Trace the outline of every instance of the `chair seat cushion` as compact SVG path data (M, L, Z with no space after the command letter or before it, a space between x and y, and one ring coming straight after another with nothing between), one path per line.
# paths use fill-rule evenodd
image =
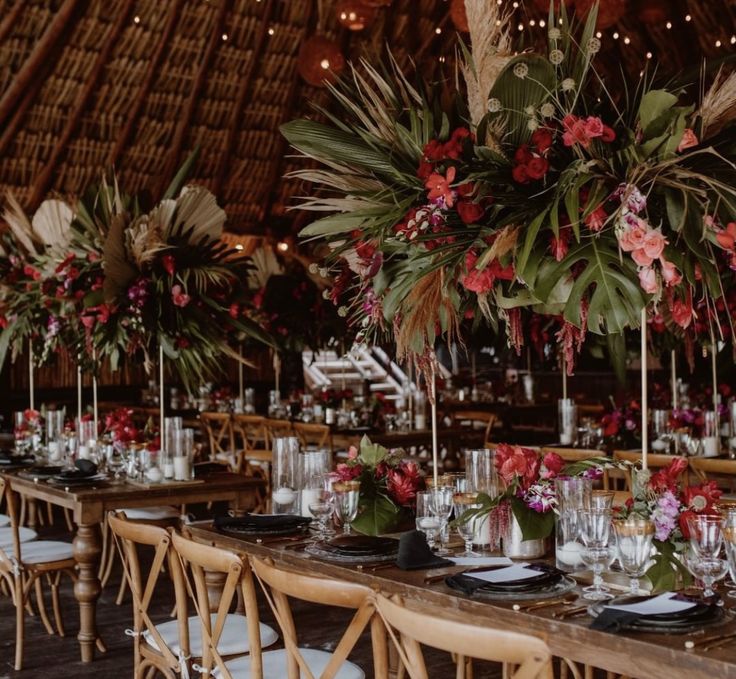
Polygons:
M287 669L287 653L285 649L266 652L262 654L263 668L263 675L264 679L284 678L288 676ZM300 648L299 650L315 678L321 676L331 657L330 653L316 649L306 648ZM251 661L250 657L243 657L225 663L232 676L238 679L251 679L250 665ZM365 673L356 665L346 660L335 675L335 679L365 679ZM219 672L213 672L213 676L218 676Z
M73 551L72 544L66 542L46 540L40 540L24 544L21 550L21 559L24 564L39 564L65 560L73 558Z
M13 547L13 535L12 528L8 527L0 528L0 549L6 550ZM18 529L19 539L21 543L25 543L33 541L37 539L38 535L34 530L24 527L19 527Z
M10 523L10 517L4 514L0 514L0 527L4 527L9 525Z
M226 656L247 653L249 649L247 622L245 616L236 614L228 614L218 648L221 655ZM177 619L156 626L157 630L168 647L177 655L180 649ZM202 657L203 649L200 622L198 616L191 616L188 621L190 644L190 652L193 657ZM277 641L278 635L273 628L261 623L260 627L261 647L268 647ZM145 640L156 650L160 650L155 640L148 632L144 632ZM214 613L211 617L213 626L217 618Z
M158 507L136 508L123 508L116 510L125 513L126 518L133 521L158 521L172 519L179 519L180 513L176 508L169 506L156 506Z

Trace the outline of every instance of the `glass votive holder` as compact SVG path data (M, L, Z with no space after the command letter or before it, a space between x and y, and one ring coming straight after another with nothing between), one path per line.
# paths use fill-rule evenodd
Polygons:
M175 431L173 434L174 443L173 458L172 462L173 466L173 477L175 481L188 481L194 479L194 467L193 463L194 443L194 429L184 428Z
M577 432L577 407L573 399L566 398L558 400L559 443L564 446L570 446L575 445Z

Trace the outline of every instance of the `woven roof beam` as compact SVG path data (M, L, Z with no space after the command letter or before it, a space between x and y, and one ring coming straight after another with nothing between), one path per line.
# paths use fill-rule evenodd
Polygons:
M165 187L171 180L178 164L186 133L190 125L200 92L205 82L208 70L214 56L217 46L222 43L222 36L225 22L232 0L221 0L215 23L193 83L192 89L174 133L169 152L164 163L156 195L160 195Z
M3 42L7 38L15 24L25 3L24 0L17 0L15 4L9 12L5 16L0 24L0 42Z
M262 21L252 49L252 57L245 72L242 77L235 104L232 110L227 131L224 150L220 157L212 189L214 194L218 195L229 169L235 140L241 119L241 114L248 94L251 88L256 71L256 67L260 60L260 55L266 40L267 32L274 6L274 0L267 0L266 5L263 11Z
M29 198L29 209L34 210L43 199L52 181L54 173L94 91L111 53L126 25L136 0L126 0L115 22L104 39L100 51L62 131L52 151L50 156L44 164L43 169L34 181Z
M65 29L73 15L79 0L66 0L55 14L52 20L6 91L0 100L0 125L4 124L10 113L15 110L18 101L26 89L32 82L44 65L47 58L56 45L65 35ZM23 0L19 0L19 4L25 4Z
M108 166L114 166L124 151L133 132L141 111L158 73L161 63L169 48L169 41L173 35L178 22L183 0L173 0L170 5L169 11L164 29L158 42L158 46L150 62L144 79L135 96L131 105L128 109L128 114L125 124L116 140L113 148L108 158Z

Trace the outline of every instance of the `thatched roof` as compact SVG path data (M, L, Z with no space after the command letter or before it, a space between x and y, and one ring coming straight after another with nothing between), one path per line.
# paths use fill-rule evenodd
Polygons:
M168 183L175 168L196 144L202 148L194 179L212 188L227 211L231 231L258 233L291 219L284 210L299 187L281 177L294 167L277 127L284 121L309 113L309 102L326 103L325 91L306 84L297 73L297 52L305 38L317 32L337 40L348 57L380 52L388 44L405 67L412 57L426 71L453 78L455 39L449 13L455 2L448 0L394 0L390 7L379 9L375 23L361 32L351 32L339 26L333 0L0 0L0 194L11 189L29 210L50 192L74 196L97 179L104 168L114 165L126 190L158 189ZM736 50L730 39L736 32L736 3L732 0L629 0L624 17L603 32L604 58L612 70L622 65L634 78L650 53L671 73L696 64L702 56L724 56ZM543 40L544 0L502 0L506 5L519 4L516 16L528 43ZM604 5L621 6L628 0L602 0Z

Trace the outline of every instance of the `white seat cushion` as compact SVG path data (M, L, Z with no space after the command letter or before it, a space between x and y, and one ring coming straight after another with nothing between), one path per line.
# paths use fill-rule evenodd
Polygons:
M4 514L0 514L0 527L4 527L9 525L10 523L10 517Z
M152 521L156 521L170 519L179 519L180 513L175 508L168 506L157 506L159 507L139 508L124 508L116 510L125 513L127 519L131 520Z
M288 676L287 671L287 653L285 649L266 652L262 654L263 668L263 679L284 679ZM299 651L315 677L320 677L331 657L330 653L316 649L306 648L300 648ZM250 657L243 657L225 663L234 679L251 679L250 665L251 661ZM334 679L365 679L365 673L356 665L346 660L336 674ZM218 676L219 672L213 672L214 676Z
M0 548L5 550L13 548L13 535L12 528L8 527L0 528ZM25 543L33 541L37 539L38 535L34 530L24 527L19 527L18 529L19 539L21 543Z
M245 616L236 614L228 614L218 646L220 654L226 656L247 653L249 649L247 622ZM177 619L156 626L157 630L168 647L177 655L180 649ZM190 652L193 657L201 657L203 652L200 622L198 616L191 616L188 621L190 644ZM261 623L260 627L261 647L268 647L277 641L278 635L273 628ZM155 640L148 632L144 632L145 639L154 649L159 650ZM213 626L217 618L214 613L211 617Z
M21 559L24 564L38 564L64 560L73 558L73 551L72 544L66 542L46 540L40 540L24 544L21 549Z

